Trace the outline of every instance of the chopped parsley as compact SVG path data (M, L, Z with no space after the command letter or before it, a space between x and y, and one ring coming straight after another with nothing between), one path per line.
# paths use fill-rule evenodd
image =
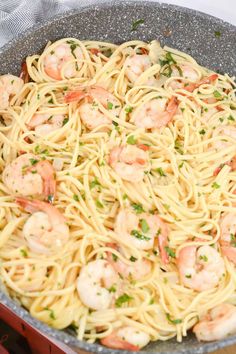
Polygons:
M150 237L148 237L142 234L137 230L132 230L131 233L131 235L135 237L140 240L144 240L146 241L150 240Z
M183 154L183 147L180 142L181 141L175 140L175 147L174 145L175 150L181 154L182 156Z
M90 185L90 189L92 189L97 186L101 186L100 182L98 180L96 176L92 182L90 182L89 187Z
M128 137L127 142L128 144L135 145L137 141L136 140L133 135L132 135Z
M143 206L141 204L137 204L133 203L132 206L134 210L135 210L137 214L139 214L143 212L144 212Z
M108 102L107 104L107 108L108 110L112 110L113 108L113 103L112 102Z
M52 97L48 102L49 104L53 104L54 102Z
M175 254L174 250L173 250L167 246L163 247L165 248L165 250L170 257L175 258L176 258L176 254Z
M116 254L112 253L112 258L114 262L116 262L118 258L118 256Z
M222 97L219 91L215 90L213 93L214 97L218 99L222 98Z
M191 274L186 274L185 277L190 279L192 277Z
M141 229L143 233L147 233L148 232L150 228L148 224L145 219L141 219L140 221Z
M207 132L203 129L199 131L199 134L203 135Z
M63 121L62 125L64 126L69 120L69 118L65 118Z
M137 260L137 258L133 256L131 256L130 259L131 262L136 262Z
M97 207L99 208L103 208L104 206L99 200L95 200L97 201L95 202Z
M127 113L131 113L133 110L134 109L130 106L127 106L125 109L126 114Z
M209 261L208 260L208 257L204 255L200 255L199 258L199 259L204 261L205 262Z
M55 315L53 310L47 307L44 308L45 311L49 311L49 317L54 320L56 319Z
M33 166L39 162L39 160L32 158L29 159L32 166Z
M220 185L216 182L215 182L212 184L212 188L217 189L221 188L220 187Z
M131 31L136 31L139 26L144 23L144 19L139 19L135 21L132 23L132 26Z
M24 258L28 257L28 254L26 250L24 249L20 249L20 251L23 257L26 257Z
M73 198L75 201L79 201L79 199L78 195L75 194L74 193Z
M235 119L231 114L227 119L230 121L235 121Z
M169 52L167 52L165 56L165 59L159 59L159 60L161 67L165 66L166 64L167 66L162 74L163 75L169 77L171 76L172 72L172 71L171 65L176 64L176 62L171 53ZM181 74L180 76L182 76Z
M171 319L171 317L169 313L166 313L166 316L169 322L173 324L178 324L182 323L182 320L180 319L173 319L175 320Z
M112 120L112 123L116 128L119 124L117 122L113 121Z
M157 168L154 170L160 174L158 175L165 177L166 175L161 167Z
M214 33L216 38L220 38L221 36L221 32L219 31L215 31Z
M231 240L230 243L233 247L236 247L236 242L235 235L231 234L230 235Z
M121 307L122 305L123 304L128 302L133 299L132 297L125 293L124 294L117 298L115 302L116 307Z
M111 293L115 293L116 291L116 287L113 285L107 290Z
M49 194L47 200L48 198L48 202L52 203L54 199L54 196Z
M183 161L179 164L178 168L179 167L180 170L183 166L184 164L184 161Z

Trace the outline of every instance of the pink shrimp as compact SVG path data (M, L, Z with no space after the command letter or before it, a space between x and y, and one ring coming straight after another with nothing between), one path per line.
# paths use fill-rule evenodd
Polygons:
M58 209L48 203L37 200L29 200L25 198L20 197L16 198L16 203L26 210L32 214L28 219L24 225L23 229L23 233L26 240L31 251L36 253L45 254L50 254L61 249L67 242L69 238L69 229L67 225L64 217Z
M115 223L114 231L123 239L127 242L129 242L139 249L147 250L153 248L156 237L157 238L161 259L164 264L166 264L169 262L169 258L166 249L168 242L168 234L169 232L168 227L164 221L157 215L152 215L145 213L136 214L128 209L124 209L119 211Z
M146 259L136 260L134 260L133 265L128 265L118 258L115 261L111 252L107 252L107 259L116 271L118 273L127 278L130 277L135 280L141 279L151 272L151 262ZM117 244L107 244L107 246L119 251L121 251Z
M118 175L123 179L127 181L134 182L140 182L144 176L144 172L147 168L148 155L143 149L135 145L126 145L124 146L116 147L111 150L109 158L109 163Z
M81 66L80 62L75 63L75 60L79 60L83 59L83 55L81 50L78 44L75 41L71 40L66 43L62 43L55 46L55 42L53 45L53 49L51 49L51 46L47 48L47 52L43 59L43 64L45 72L49 77L55 80L63 80L62 74L62 70L66 79L76 77L77 71Z
M231 304L223 303L211 309L207 315L194 326L193 331L199 341L211 341L220 340L226 337L230 334L232 335L236 333L236 307Z
M53 168L49 161L45 160L40 161L38 157L30 153L28 153L19 156L13 161L8 165L5 168L3 172L2 177L4 183L14 194L19 195L27 196L34 195L39 195L44 194L51 202L55 196L56 192L56 186L55 173Z
M224 261L220 254L213 248L207 245L198 247L196 246L187 246L181 249L177 261L177 265L180 277L184 286L188 287L200 292L206 290L214 288L219 282L225 271Z
M164 98L160 98L154 99L144 104L140 107L134 110L131 116L131 121L138 127L147 129L160 128L167 125L172 119L176 113L178 108L178 101L176 97L172 96L168 103L167 102L168 100Z
M115 330L109 335L101 339L100 341L103 345L113 349L121 349L131 351L139 351L140 349L148 344L150 340L150 336L146 333L135 328L130 326L124 326L126 327L121 327Z
M97 86L93 86L89 87L85 87L78 90L73 91L69 92L65 95L64 99L66 103L77 102L79 103L81 100L85 100L79 104L79 113L82 121L87 128L91 130L96 128L102 125L112 125L112 120L106 115L101 110L96 102L96 100L115 117L119 117L120 112L121 108L121 104L119 100L112 94L108 91L101 87Z

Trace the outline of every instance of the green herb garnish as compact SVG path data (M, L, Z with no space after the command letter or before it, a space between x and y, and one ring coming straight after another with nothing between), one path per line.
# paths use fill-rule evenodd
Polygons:
M144 19L139 19L135 21L132 23L132 26L131 31L133 31L137 30L137 29L140 25L144 23Z
M123 304L128 302L133 299L132 297L125 293L118 298L117 299L115 302L116 307L121 307L122 305Z
M134 137L134 135L133 137L132 135L128 137L127 142L128 144L135 145L137 141L136 140Z
M137 230L132 230L131 233L131 235L135 237L140 240L144 240L146 241L150 240L150 237L148 237L142 234Z
M182 320L180 319L173 319L175 320L171 319L171 318L170 314L166 313L166 316L169 322L173 324L178 324L182 323Z

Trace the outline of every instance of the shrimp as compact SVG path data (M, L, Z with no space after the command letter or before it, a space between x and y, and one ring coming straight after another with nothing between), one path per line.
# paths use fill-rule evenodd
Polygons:
M218 74L212 74L203 78L203 79L199 80L199 76L196 70L190 66L188 65L181 65L181 64L177 66L173 66L171 70L171 77L180 76L187 80L191 82L187 83L185 81L181 81L181 79L178 79L171 81L170 86L173 89L183 89L189 92L192 92L197 88L204 84L211 84L218 78Z
M160 128L167 125L172 119L176 113L178 106L178 101L176 97L172 96L172 97L169 101L165 98L160 98L154 99L146 103L135 109L131 115L131 121L138 127L147 129Z
M10 102L9 102L12 97L20 92L24 84L24 81L20 78L16 76L9 74L4 75L0 76L0 109L6 109L10 104Z
M133 265L130 265L130 266L126 264L118 258L117 261L113 259L112 253L108 252L107 254L107 258L109 262L118 273L127 278L131 277L132 279L136 280L140 279L144 277L151 272L151 262L145 259L138 260L134 261ZM120 250L116 244L109 244L106 246L108 246L120 251Z
M65 246L69 239L69 228L66 223L65 218L57 208L48 203L37 200L29 200L22 197L16 198L16 203L26 210L32 214L25 223L23 227L23 233L28 245L30 250L35 253L49 255L61 249Z
M235 126L227 125L225 126L219 127L215 129L213 133L213 137L219 136L220 135L224 135L228 137L236 140L236 128ZM213 147L218 150L223 149L230 145L232 143L225 141L216 141L215 143L214 141Z
M194 326L193 331L199 341L211 341L220 340L228 336L228 335L232 335L236 333L236 307L231 304L224 303L217 306L210 310L208 315L198 323Z
M84 99L84 103L80 104L78 109L81 119L84 124L89 130L93 130L101 125L112 125L112 119L105 115L101 110L99 106L96 102L97 101L115 117L119 117L121 109L121 104L119 100L112 94L103 88L99 86L91 86L80 90L72 91L67 93L64 98L66 103L74 102L78 102Z
M82 59L83 59L83 55L81 50L76 42L70 41L72 43L62 43L55 47L49 52L45 55L42 61L45 73L51 78L55 80L62 80L63 76L67 79L71 78L76 77L76 73L77 73L81 66L81 64L77 61ZM75 59L77 62L75 64Z
M132 244L135 248L146 250L152 249L154 245L155 238L157 238L162 262L165 264L169 262L168 256L166 251L168 236L169 231L167 226L161 218L157 215L150 215L146 213L135 214L135 213L128 209L121 209L118 214L115 222L114 231L123 239L127 242Z
M109 335L101 339L100 342L105 346L114 349L122 349L132 351L137 351L148 344L150 340L150 336L146 333L136 328L129 326L125 326L119 328L115 330Z
M148 159L147 152L137 146L133 145L124 145L126 146L116 147L111 150L109 158L109 163L118 175L123 179L127 181L134 182L139 182L143 180L144 176L144 172L147 168L147 161Z
M61 114L55 114L51 115L47 113L45 114L35 113L28 124L29 128L34 130L37 134L44 136L62 127L65 119L65 116Z
M188 287L200 292L214 288L219 282L225 271L224 260L216 250L208 245L205 245L198 248L195 246L187 246L180 250L179 255L177 261L177 265L180 277L181 280L184 286Z
M236 214L230 213L226 213L221 217L220 222L220 229L221 233L220 240L221 248L223 255L225 255L229 260L235 264L236 264Z
M125 73L129 80L133 83L135 83L135 82L144 71L151 67L151 61L148 55L138 55L137 54L127 57L124 63L124 67L126 68Z
M79 296L81 300L84 305L95 310L102 310L107 309L112 306L115 298L114 292L108 290L111 288L118 289L120 284L120 279L113 267L106 261L101 259L90 262L82 267L78 278L77 279L77 289Z
M18 157L8 165L5 168L2 174L2 178L4 183L13 194L26 196L35 195L39 195L43 194L47 197L52 201L55 196L56 190L56 183L54 170L52 166L49 161L43 160L40 161L38 157L30 153L22 155Z

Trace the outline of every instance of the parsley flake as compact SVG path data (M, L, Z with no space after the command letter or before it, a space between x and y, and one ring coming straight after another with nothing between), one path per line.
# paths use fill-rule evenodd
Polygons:
M132 297L125 293L124 294L117 298L115 302L116 307L121 307L122 305L123 304L127 302L128 302L133 299Z
M132 23L132 26L131 31L133 31L137 30L137 29L140 25L144 23L144 19L139 19L135 21Z

